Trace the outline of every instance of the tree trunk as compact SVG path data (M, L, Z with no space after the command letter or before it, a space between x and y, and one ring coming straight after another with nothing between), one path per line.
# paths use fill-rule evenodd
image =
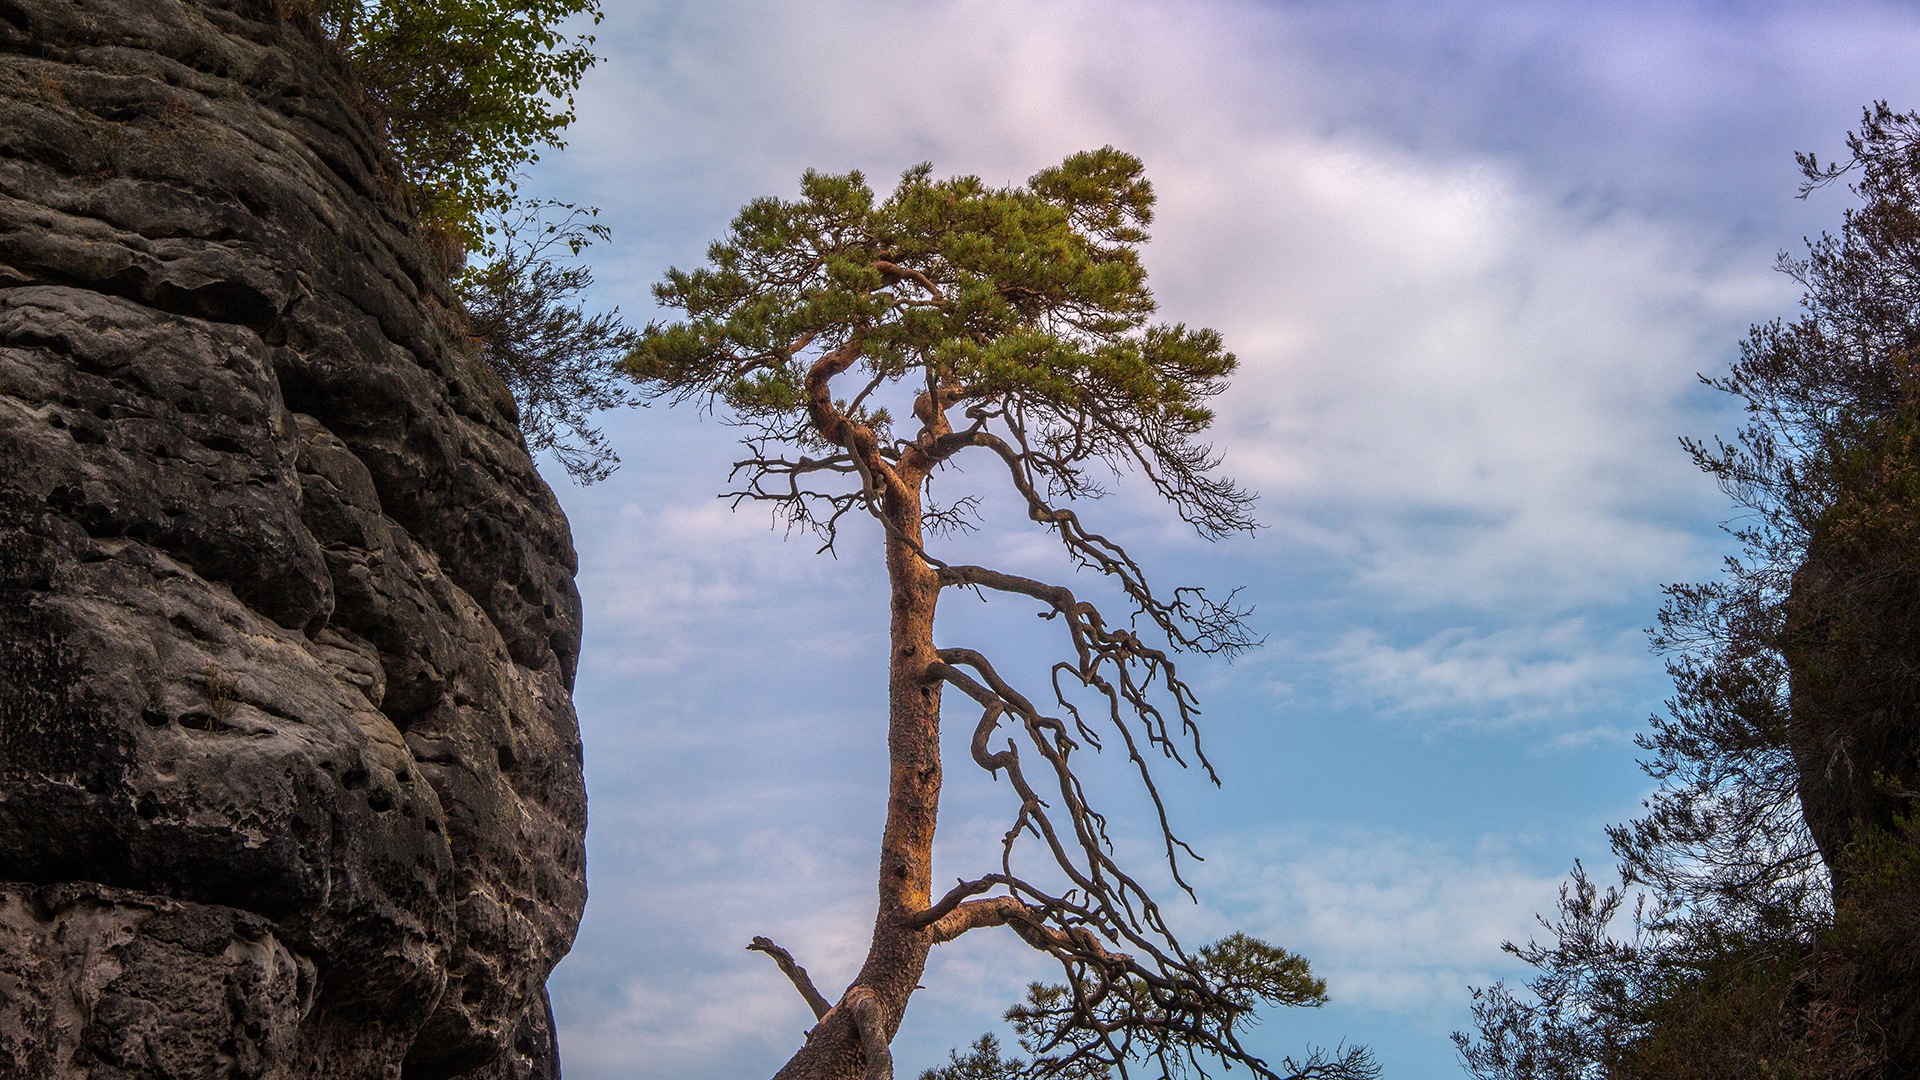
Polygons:
M928 668L937 659L931 634L939 590L937 575L920 557L921 517L919 477L904 470L885 495L884 510L891 525L885 547L891 602L888 741L890 768L888 812L881 845L878 910L868 957L855 981L810 1035L807 1043L778 1073L774 1080L862 1080L871 1076L850 999L861 988L871 993L879 1008L869 1013L881 1027L882 1040L890 1043L923 970L933 941L931 930L910 928L908 920L931 904L931 855L942 776L939 750L941 683L928 677Z

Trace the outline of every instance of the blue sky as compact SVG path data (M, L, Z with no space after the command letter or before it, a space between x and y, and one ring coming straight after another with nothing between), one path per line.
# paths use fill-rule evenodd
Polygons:
M1920 16L1894 5L824 1L671 5L610 0L570 146L532 174L531 193L599 205L616 236L592 251L597 303L651 318L649 286L668 265L693 266L743 202L792 193L801 170L862 168L881 186L915 162L1013 184L1074 151L1111 144L1142 156L1161 198L1147 263L1165 317L1220 329L1243 363L1216 425L1228 471L1262 494L1260 534L1209 546L1126 490L1086 511L1166 584L1245 585L1267 646L1234 664L1194 664L1221 791L1192 776L1164 776L1178 830L1208 859L1193 872L1201 903L1167 903L1190 943L1242 928L1306 954L1331 986L1327 1008L1269 1017L1255 1041L1275 1055L1344 1039L1374 1044L1390 1078L1459 1076L1446 1033L1467 1024L1468 987L1517 974L1497 945L1527 933L1575 858L1609 866L1601 827L1632 815L1647 789L1630 740L1668 688L1643 639L1663 583L1709 576L1726 550L1724 500L1678 451L1677 437L1730 431L1737 418L1694 375L1723 368L1750 322L1791 314L1798 294L1772 260L1839 221L1844 192L1795 201L1794 150L1834 153L1868 101L1915 107ZM835 997L864 954L884 793L884 590L877 529L855 527L835 560L718 501L735 432L692 411L651 407L606 418L625 466L606 483L577 489L549 462L580 550L588 629L577 690L591 803L589 906L577 946L550 983L571 1080L770 1076L810 1022L801 1000L746 940L772 935ZM894 1049L906 1077L986 1030L1046 965L1010 939L979 932L938 950ZM935 876L977 874L1011 816L1004 786L952 767ZM1029 612L949 597L937 637L1020 658L1030 679L1054 644ZM1055 547L991 500L988 531L966 542L966 558L1059 576ZM1153 865L1151 824L1117 761L1094 761L1094 780L1143 869Z

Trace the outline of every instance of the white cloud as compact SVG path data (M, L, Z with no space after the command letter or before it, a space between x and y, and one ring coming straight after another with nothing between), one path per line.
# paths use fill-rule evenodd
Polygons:
M1713 367L1751 317L1790 306L1791 292L1769 269L1771 253L1623 210L1601 216L1530 187L1514 164L1485 156L1417 157L1350 128L1327 132L1304 106L1313 68L1290 42L1285 16L1253 5L1219 4L1180 10L1144 4L953 2L912 7L848 0L810 5L704 5L699 14L652 12L634 25L662 38L591 85L568 170L606 186L604 200L690 199L676 251L632 249L652 262L623 272L635 286L658 273L660 261L689 262L745 197L791 191L800 168L869 165L879 185L915 159L1012 183L1072 150L1114 142L1143 156L1162 199L1149 262L1167 317L1221 327L1245 367L1222 407L1219 436L1231 469L1266 493L1265 516L1295 540L1321 539L1351 556L1346 571L1368 591L1408 607L1439 603L1547 611L1608 599L1704 557L1692 508L1712 491L1679 455L1674 438L1693 429L1694 371ZM603 276L624 277L617 256Z
M1455 627L1408 645L1396 645L1372 630L1355 629L1313 655L1333 673L1336 697L1390 714L1407 714L1479 730L1523 723L1541 724L1615 712L1629 722L1634 701L1622 694L1648 666L1644 641L1638 631L1599 632L1577 617L1550 624L1514 627L1484 632Z
M629 501L592 515L576 513L576 534L582 546L580 585L593 629L585 642L585 662L607 672L671 674L700 664L715 635L724 635L738 646L752 642L784 656L809 655L817 660L845 658L872 635L845 629L846 621L837 617L841 604L879 588L858 556L844 561L814 554L819 541L800 531L784 535L764 509L749 504L736 511L698 489L704 477L692 476L654 485L659 503ZM804 632L767 624L770 611L806 625ZM818 608L810 621L798 617L796 597L805 597ZM859 528L867 523L856 521L847 531L857 539L847 546L861 552Z
M1402 1014L1442 1029L1456 1022L1469 985L1483 986L1515 974L1517 964L1503 959L1499 946L1509 940L1525 941L1537 931L1534 912L1551 912L1561 875L1544 875L1492 842L1476 848L1418 840L1392 830L1297 830L1208 840L1208 861L1194 873L1218 932L1240 928L1305 955L1328 984L1335 1004Z
M615 856L594 871L594 899L582 937L618 944L572 957L555 985L569 1075L668 1078L711 1071L772 1073L797 1045L812 1017L771 960L744 947L753 936L766 935L791 951L824 992L834 997L860 967L873 917L874 901L858 884L870 855L867 844L850 840L840 822L809 822L821 792L768 790L728 807L689 807L688 815L628 812L596 826L617 839L597 845L597 854ZM765 825L775 818L799 824Z
M713 1067L717 1060L748 1058L765 1071L777 1067L779 1051L798 1043L805 1019L796 1020L792 991L777 975L747 971L674 970L657 966L622 986L619 1004L612 1009L574 1006L589 1015L560 1024L567 1070L576 1074L636 1077L671 1077Z
M1695 424L1684 409L1698 370L1712 367L1747 317L1790 302L1766 275L1764 256L1731 271L1704 260L1686 231L1623 215L1591 221L1522 186L1510 169L1491 161L1424 162L1356 138L1276 133L1264 145L1244 143L1208 156L1174 155L1156 258L1173 261L1161 280L1170 307L1220 325L1243 357L1244 370L1222 405L1222 443L1231 466L1266 494L1266 511L1300 539L1327 528L1362 586L1402 608L1438 603L1547 612L1620 595L1699 557L1698 520L1677 513L1711 490L1679 454L1674 439Z

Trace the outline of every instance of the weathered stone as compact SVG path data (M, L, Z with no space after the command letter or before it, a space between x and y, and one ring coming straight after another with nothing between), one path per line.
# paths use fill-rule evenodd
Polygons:
M570 688L578 651L580 610L566 520L527 456L510 396L451 328L449 297L394 190L353 92L314 37L262 1L0 0L0 1077L558 1077L544 978L570 945L584 901L584 797Z

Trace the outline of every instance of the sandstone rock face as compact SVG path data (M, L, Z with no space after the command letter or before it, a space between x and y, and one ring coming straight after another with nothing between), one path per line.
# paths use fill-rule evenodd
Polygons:
M545 976L570 945L585 898L580 744L569 696L581 628L574 555L559 504L531 466L506 389L447 328L448 296L383 173L367 123L325 49L262 0L0 0L0 1078L557 1078Z

